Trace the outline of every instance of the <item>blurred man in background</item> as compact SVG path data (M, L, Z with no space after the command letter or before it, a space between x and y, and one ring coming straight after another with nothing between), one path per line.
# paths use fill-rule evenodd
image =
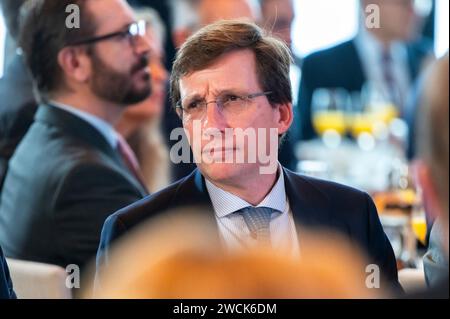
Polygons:
M416 178L422 192L425 211L437 220L432 229L430 239L429 249L424 258L424 270L431 290L423 293L420 297L437 298L448 298L449 294L448 262L449 254L449 120L449 58L448 54L443 58L435 63L426 77L424 96L421 101L417 127L417 141L418 153L415 165Z
M19 10L24 0L2 0L1 5L2 13L5 20L7 29L15 48L13 57L9 58L10 62L6 67L5 74L0 80L0 194L7 170L9 161L13 154L16 148L31 125L37 108L37 104L33 92L31 77L17 46L17 39L19 31L19 24L18 22Z
M7 257L54 264L65 267L69 264L75 264L81 267L94 255L99 242L101 226L108 215L148 194L139 179L139 168L132 152L122 137L113 128L127 106L141 101L149 96L151 89L148 62L149 45L145 39L145 24L137 23L131 9L124 0L65 1L37 0L27 2L22 8L22 17L19 43L39 94L41 102L34 122L12 157L0 199L0 242ZM68 27L67 6L76 4L80 11L80 28Z
M403 108L411 87L431 55L431 46L418 39L419 20L416 13L413 0L361 0L361 5L364 16L360 30L355 38L331 48L313 54L305 58L302 67L302 78L299 93L299 115L301 123L300 134L301 139L310 139L315 138L317 134L312 123L312 97L316 89L323 88L342 88L350 92L361 92L365 84L369 84L381 94L385 100L390 102L397 106L399 114L403 115ZM373 13L379 18L379 25L372 24Z

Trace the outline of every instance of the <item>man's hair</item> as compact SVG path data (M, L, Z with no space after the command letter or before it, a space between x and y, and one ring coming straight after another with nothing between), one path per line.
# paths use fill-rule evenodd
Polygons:
M449 191L449 57L448 53L444 58L440 59L431 69L427 75L425 91L423 96L418 115L417 130L418 128L417 140L419 156L429 167L442 206L443 212L448 214L449 206L449 201L448 197Z
M289 72L292 59L289 48L282 41L268 35L256 24L242 20L223 20L204 27L188 39L178 52L173 67L170 83L170 88L172 103L174 107L180 100L179 82L181 78L194 72L202 70L208 67L218 60L222 55L234 51L247 49L254 52L258 79L262 90L273 92L267 97L272 105L292 102L292 96Z
M1 0L1 7L6 26L10 35L16 42L19 32L19 22L18 22L20 7L27 0Z
M29 0L22 6L19 20L20 26L19 45L23 51L26 62L31 72L36 87L42 98L46 98L48 94L64 84L63 72L58 62L58 54L62 48L71 43L93 35L95 30L95 25L87 9L87 0ZM65 11L69 5L76 5L80 10L80 28L70 28L66 26L66 20L70 14Z

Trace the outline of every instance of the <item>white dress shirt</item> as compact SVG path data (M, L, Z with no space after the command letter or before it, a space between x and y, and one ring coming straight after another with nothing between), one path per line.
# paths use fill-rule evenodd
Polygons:
M384 78L383 56L384 48L381 42L363 27L357 36L355 40L357 50L361 60L363 69L367 80L370 84L375 85L379 93L388 100L391 95L389 88ZM390 69L399 97L401 105L398 106L400 111L404 106L411 84L410 73L408 65L408 56L407 49L404 43L399 42L395 42L390 45L389 53L392 60Z
M68 105L63 104L55 101L50 101L49 105L59 108L72 114L83 120L95 128L107 141L113 149L117 148L118 141L118 137L119 133L114 129L114 127L102 119L98 117Z
M205 178L207 190L211 199L216 216L220 236L226 247L231 250L254 247L258 244L257 240L252 237L249 229L242 215L236 212L244 208L252 205L237 196L230 193L216 186ZM274 210L271 217L270 228L271 243L273 248L277 250L284 250L288 253L298 257L299 251L297 232L287 196L285 190L284 175L280 165L278 180L269 193L256 207L268 207Z

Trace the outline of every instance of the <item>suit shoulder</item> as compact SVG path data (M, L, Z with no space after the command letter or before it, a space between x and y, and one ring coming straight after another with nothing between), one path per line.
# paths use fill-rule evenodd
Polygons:
M299 184L307 185L313 188L317 191L321 193L328 198L334 200L335 203L337 198L339 201L343 201L346 199L366 199L370 196L365 192L350 186L331 181L320 179L291 172L292 176L294 176L294 180L297 180Z
M310 54L303 60L303 65L315 64L330 61L334 61L338 60L340 56L347 56L352 49L353 51L355 47L353 39L348 41L344 42L337 45L320 50Z

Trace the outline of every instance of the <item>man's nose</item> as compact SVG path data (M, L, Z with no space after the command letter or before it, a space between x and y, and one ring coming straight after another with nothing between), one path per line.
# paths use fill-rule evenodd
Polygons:
M144 35L136 35L134 39L134 50L137 55L141 55L145 54L149 55L150 51L150 45L151 45L149 37L148 37Z
M220 109L218 105L217 106L217 101L211 101L207 103L203 123L203 128L214 128L218 129L222 131L227 125L227 123L222 111Z

